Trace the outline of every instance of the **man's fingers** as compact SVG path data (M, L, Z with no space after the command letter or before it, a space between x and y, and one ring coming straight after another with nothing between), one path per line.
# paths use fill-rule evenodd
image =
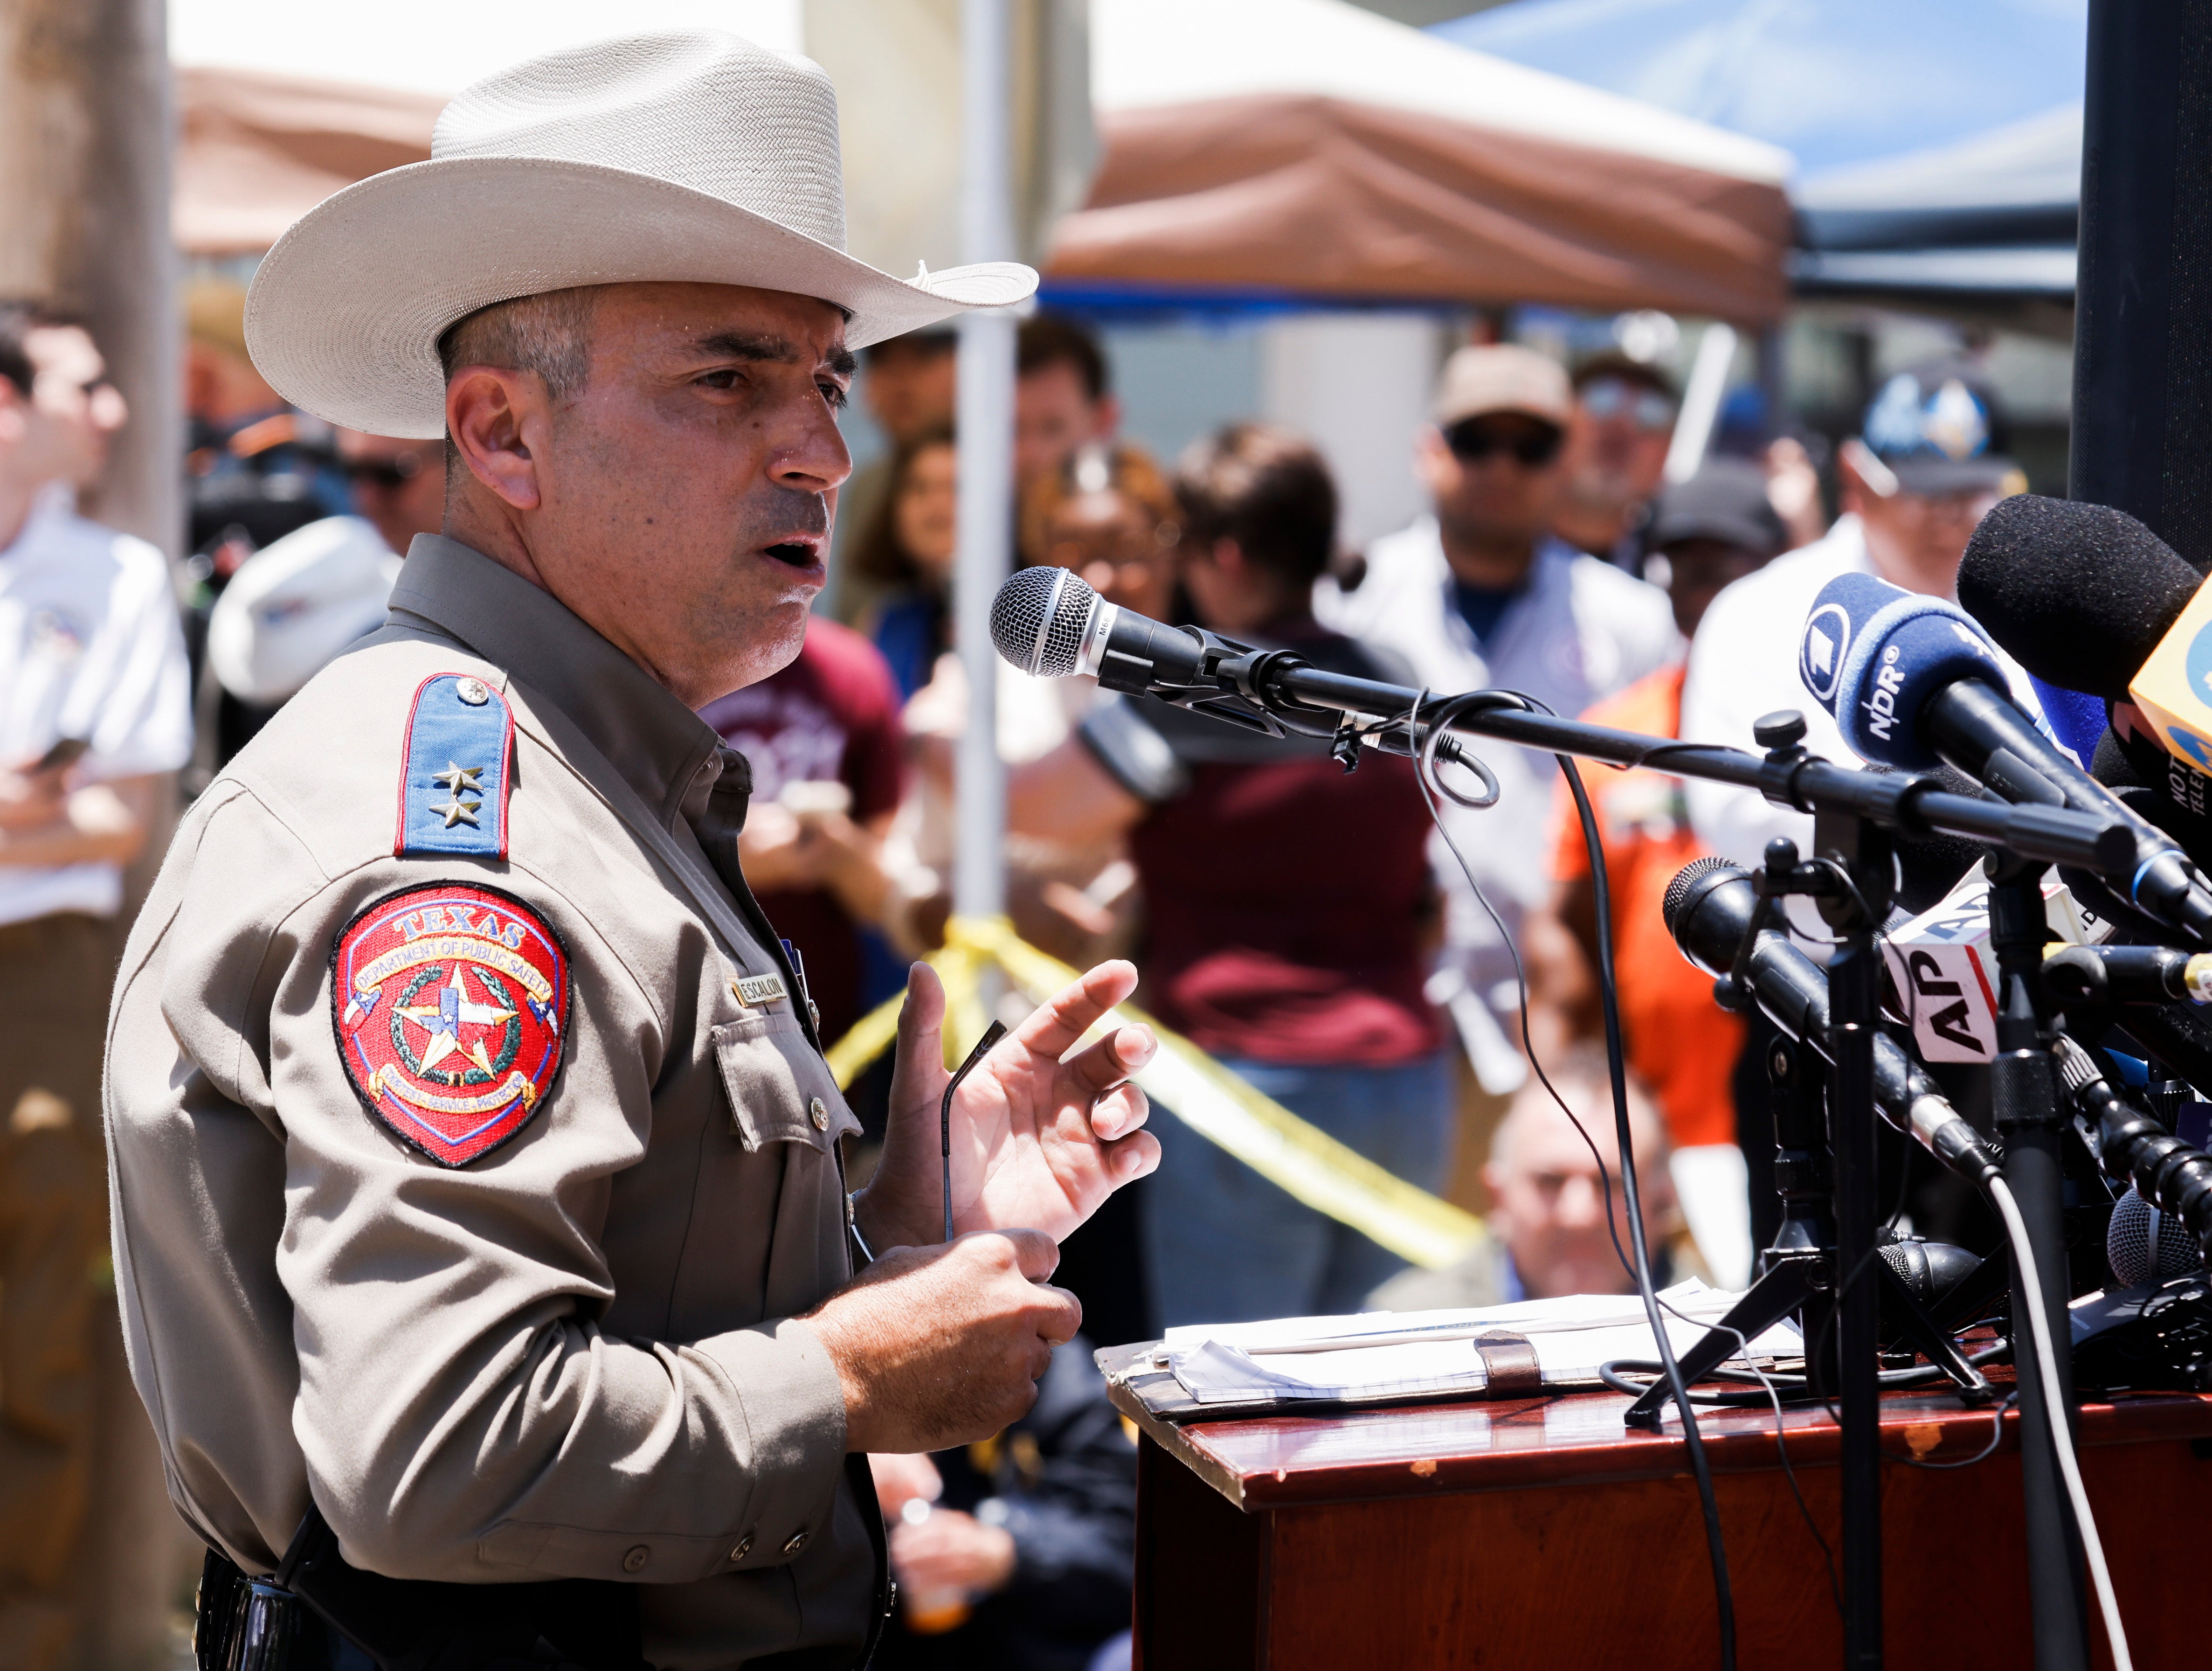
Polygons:
M1109 1090L1146 1066L1158 1053L1158 1042L1150 1029L1139 1024L1117 1027L1065 1064L1088 1093L1095 1097Z
M1117 1188L1136 1181L1156 1170L1163 1154L1158 1138L1148 1132L1139 1131L1103 1146L1104 1166Z
M997 1237L1011 1245L1017 1267L1024 1278L1032 1283L1042 1283L1057 1269L1060 1255L1058 1245L1052 1237L1033 1229L1018 1228L1000 1230L972 1232L975 1237Z
M1136 969L1127 961L1115 960L1097 965L1035 1012L1013 1035L1016 1042L1025 1048L1056 1060L1066 1053L1102 1016L1130 996L1137 983Z
M1132 1084L1121 1085L1099 1098L1091 1111L1091 1127L1095 1136L1103 1143L1126 1137L1144 1127L1149 1116L1149 1102L1142 1090Z
M1065 1344L1079 1331L1082 1317L1081 1303L1069 1291L1047 1285L1039 1285L1037 1291L1038 1304L1037 1334L1047 1345L1055 1348Z
M905 999L900 1012L897 1031L900 1058L903 1061L921 1059L921 1048L939 1036L945 1010L945 997L943 986L934 969L925 963L916 962L910 966ZM941 1046L929 1060L942 1061Z

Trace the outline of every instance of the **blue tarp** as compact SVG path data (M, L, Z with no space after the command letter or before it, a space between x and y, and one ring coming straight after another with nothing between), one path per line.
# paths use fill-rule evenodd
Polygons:
M1802 180L1840 166L1930 149L2040 114L2081 97L2086 63L2087 0L1521 0L1434 27L1431 33L1459 44L1779 144L1796 155Z

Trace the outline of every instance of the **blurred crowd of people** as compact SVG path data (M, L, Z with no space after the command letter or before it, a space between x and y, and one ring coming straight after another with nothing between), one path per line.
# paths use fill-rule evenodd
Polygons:
M1348 774L1320 742L1261 737L1160 702L1000 668L994 701L1009 782L1011 910L1022 937L1071 963L1133 957L1144 1006L1288 1109L1405 1180L1489 1214L1490 1235L1457 1269L1416 1273L1164 1114L1164 1166L1070 1242L1062 1271L1102 1343L1179 1325L1624 1289L1599 1168L1616 1162L1599 1038L1597 902L1583 834L1550 756L1478 746L1502 793L1484 810L1425 795L1411 762L1371 751ZM1969 364L1931 363L1890 379L1837 462L1842 515L1829 526L1811 458L1791 439L1664 479L1680 402L1661 368L1613 353L1571 368L1512 344L1464 346L1443 365L1413 459L1431 511L1361 552L1340 543L1338 483L1311 443L1264 423L1235 422L1160 460L1123 436L1107 355L1080 323L1045 313L1021 326L1016 403L1017 561L1071 568L1113 603L1345 672L1449 692L1506 686L1560 714L1664 736L1747 746L1753 717L1806 702L1790 660L1807 603L1829 577L1852 568L1947 594L1975 520L2019 481L1993 398ZM160 829L168 784L194 793L323 665L379 622L410 539L439 527L447 462L439 444L337 431L284 404L246 352L242 290L207 283L187 302L189 555L179 585L155 549L84 520L75 507L125 413L82 329L28 307L0 308L0 1000L11 1017L0 1088L0 1489L43 1514L0 1513L0 1638L49 1663L67 1623L57 1597L84 1503L86 1274L102 1243L99 1042L127 866ZM943 938L954 845L954 752L971 703L950 638L958 498L954 336L932 330L867 349L860 393L888 447L843 489L830 593L794 664L703 711L754 772L742 859L764 909L803 958L825 1039L839 1038ZM1135 1455L1084 1348L1060 1353L1035 1412L986 1446L878 1465L908 1608L881 1663L1085 1667L1126 1622ZM1613 940L1656 1262L1741 1283L1771 1136L1758 1076L1739 1094L1746 1030L1668 945L1657 902L1683 862L1712 850L1744 862L1803 822L1749 793L1593 767L1585 773L1611 888ZM1811 746L1849 758L1816 710ZM1533 1048L1565 1106L1524 1072Z

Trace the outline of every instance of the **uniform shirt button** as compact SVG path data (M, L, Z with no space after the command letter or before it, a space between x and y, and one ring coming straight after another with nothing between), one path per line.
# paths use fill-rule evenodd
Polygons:
M742 1562L749 1554L754 1545L754 1536L747 1533L731 1551L730 1559L733 1562Z
M647 1546L641 1545L631 1547L623 1557L622 1565L625 1571L633 1574L639 1572L647 1565L649 1557L649 1550Z
M809 1112L812 1123L817 1130L825 1131L830 1122L825 1103L818 1097L810 1099Z
M793 1534L782 1546L782 1553L787 1556L794 1556L805 1547L808 1540L808 1535L804 1530Z

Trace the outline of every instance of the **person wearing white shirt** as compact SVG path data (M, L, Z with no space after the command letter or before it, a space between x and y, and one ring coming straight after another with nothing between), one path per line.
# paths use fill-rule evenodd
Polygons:
M1682 703L1683 740L1753 750L1753 725L1768 712L1795 708L1807 720L1805 746L1814 754L1846 766L1858 763L1836 723L1804 687L1796 667L1807 616L1821 590L1840 574L1871 574L1913 592L1953 599L1966 545L1979 520L2002 495L2026 490L2025 476L2003 451L2003 422L1991 394L1969 367L1936 362L1899 374L1886 382L1866 415L1862 436L1845 442L1838 458L1844 512L1827 534L1724 589L1706 611L1691 648ZM1710 850L1736 863L1756 867L1769 841L1785 836L1810 852L1812 817L1772 805L1755 790L1691 780L1685 789L1692 829ZM2033 715L2041 712L2024 674L2006 657L2014 698ZM1792 913L1809 927L1818 919Z
M188 674L167 562L155 547L77 517L73 490L97 476L125 409L87 332L21 306L0 307L0 1638L10 1666L38 1670L72 1658L77 1623L67 1595L68 1570L85 1508L93 1414L88 1344L94 1261L106 1245L100 1099L102 1036L115 945L110 921L123 904L123 868L144 844L161 778L184 764L191 747Z
M1316 613L1324 625L1402 658L1437 696L1489 687L1519 690L1567 718L1661 667L1680 652L1680 640L1664 592L1567 545L1550 532L1564 484L1562 445L1574 408L1567 375L1553 361L1522 346L1462 348L1445 366L1428 428L1417 439L1417 466L1431 495L1435 513L1373 544L1356 587L1325 580L1316 588ZM1506 935L1518 937L1523 916L1546 897L1553 787L1558 768L1550 755L1474 739L1471 745L1498 778L1498 805L1480 812L1444 804L1443 817ZM1494 1009L1457 1002L1453 1010L1487 1091L1502 1096L1516 1085L1510 1054L1503 1074L1484 1065L1497 1059L1498 1024L1515 1034L1514 956L1441 840L1430 848L1447 901L1445 945L1434 991L1466 989Z

